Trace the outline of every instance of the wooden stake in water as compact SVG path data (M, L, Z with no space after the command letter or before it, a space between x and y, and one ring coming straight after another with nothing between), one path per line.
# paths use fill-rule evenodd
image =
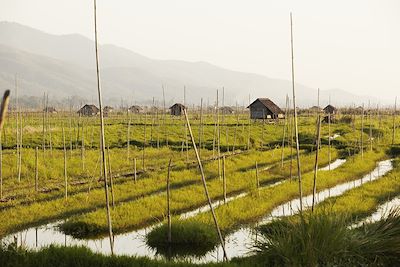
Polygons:
M102 159L102 167L104 182L104 186L106 202L107 219L108 225L110 245L111 254L113 255L114 250L113 247L113 241L112 224L110 211L108 191L107 172L106 160L105 155L105 140L104 121L102 103L102 97L100 84L99 61L98 49L97 32L97 17L96 4L96 0L94 0L94 21L95 43L96 65L97 88L99 104L100 114L100 129L101 147L100 147Z
M168 243L171 243L172 239L172 233L171 235L172 229L171 219L170 204L170 181L171 163L172 159L170 159L169 162L168 166L167 181L167 210L168 228Z
M184 113L187 124L187 125L192 142L193 148L194 148L199 167L201 174L203 187L204 187L206 197L211 211L214 222L220 241L224 256L224 258L227 262L228 258L226 252L225 246L221 231L220 230L213 206L209 194L205 178L205 176L203 168L201 161L194 138L190 124L187 114L186 109L184 109Z
M297 114L296 99L295 94L294 63L294 59L293 38L293 28L292 17L292 13L290 13L291 38L291 58L292 80L292 89L293 97L294 119L294 131L296 142L297 164L298 174L299 190L300 212L301 215L302 213L303 207L302 198L303 194L302 189L301 168L300 157L299 140L298 131Z

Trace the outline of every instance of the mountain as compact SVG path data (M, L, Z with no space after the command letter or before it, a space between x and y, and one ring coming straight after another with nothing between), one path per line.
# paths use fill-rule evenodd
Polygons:
M184 85L186 87L187 103L199 104L201 97L206 102L212 104L215 100L217 89L225 88L225 102L232 105L237 101L240 105L248 103L248 96L254 97L268 97L283 106L286 93L291 95L291 82L287 80L274 79L260 75L229 70L204 62L190 62L171 60L155 60L114 45L105 44L99 46L102 88L107 103L120 103L121 99L128 104L135 102L145 102L150 103L153 97L161 103L162 99L162 84L166 87L166 96L168 103L182 101ZM15 74L17 74L20 95L41 96L45 91L55 98L66 98L72 96L78 96L92 102L96 97L96 90L94 44L92 40L78 34L60 35L52 35L20 24L9 22L0 22L0 85L5 88L15 88ZM343 105L368 101L369 97L362 97L350 94L345 91L336 89L321 92L321 103L327 103L330 94L333 103ZM317 90L300 84L296 84L297 95L299 106L308 106L316 104Z

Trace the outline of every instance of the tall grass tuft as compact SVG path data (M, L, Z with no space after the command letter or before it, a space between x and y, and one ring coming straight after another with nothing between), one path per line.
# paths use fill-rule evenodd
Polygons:
M372 224L367 224L360 228L352 229L348 227L349 221L346 215L336 215L333 213L325 211L316 214L308 213L302 219L298 217L287 218L259 228L262 238L257 242L256 250L261 253L263 259L266 265L281 266L372 266L398 266L400 263L400 209L396 210L392 210L387 218Z

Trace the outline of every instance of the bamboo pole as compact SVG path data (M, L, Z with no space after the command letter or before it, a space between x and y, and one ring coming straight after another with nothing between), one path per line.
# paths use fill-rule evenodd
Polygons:
M256 178L256 188L258 189L260 188L259 173L258 167L258 163L256 160L255 164Z
M35 150L35 191L38 192L38 147L36 147Z
M203 98L201 98L200 105L200 113L199 130L199 150L200 148L199 152L200 158L201 156L202 140L202 131L203 115Z
M108 170L110 181L110 187L111 197L112 207L115 208L114 192L113 183L113 178L111 166L111 158L110 154L109 145L107 147L108 168Z
M143 141L142 158L142 168L144 172L145 170L145 156L146 140L146 131L147 119L147 115L145 112L144 125L144 137Z
M281 168L283 168L284 164L284 155L285 139L287 123L288 110L289 106L288 102L289 100L288 95L286 95L285 116L285 120L284 122L283 133L282 143L281 154Z
M3 142L2 137L1 126L0 128L0 200L3 199Z
M318 164L320 145L320 139L321 123L320 116L318 113L317 118L317 129L316 148L316 154L314 168L313 186L312 205L312 212L314 211L316 192L316 188L317 184L316 184L318 169Z
M184 109L184 113L187 124L187 125L192 142L193 148L194 148L199 167L201 174L202 182L205 192L206 197L210 208L215 226L219 237L224 256L224 258L227 262L228 259L226 251L224 242L218 223L215 213L214 208L211 201L208 190L205 178L205 176L202 164L198 152L195 140L194 139L192 131L189 120L187 114L186 109Z
M395 134L396 126L395 121L396 117L397 101L397 97L396 95L395 102L393 116L392 134L392 145L396 144L395 143Z
M225 156L224 154L222 163L223 169L222 167L223 181L223 191L224 203L228 202L227 201L226 179L226 166L225 162L226 162Z
M372 151L372 125L371 114L371 110L370 101L368 105L369 119L369 135L370 147L370 151Z
M364 130L364 103L362 106L361 124L361 132L360 136L361 148L361 158L363 158L364 146L363 132Z
M300 208L300 213L302 216L303 205L302 198L303 194L302 189L301 168L300 158L299 139L298 133L297 112L296 102L295 89L295 84L294 63L294 59L293 38L293 28L292 17L292 13L290 13L291 38L291 62L292 84L293 101L294 115L294 125L296 144L297 163L298 175L299 190Z
M0 108L0 199L4 198L3 197L3 175L2 171L3 167L2 160L2 138L1 131L3 128L4 123L6 114L8 109L9 100L10 92L9 90L6 90L3 96L3 97Z
M62 127L63 143L64 161L64 178L65 196L65 200L67 200L68 196L68 184L67 167L67 155L65 141L65 137L64 126Z
M168 243L171 243L172 239L172 228L171 219L170 202L170 181L171 163L172 159L170 159L169 162L168 166L167 181L167 210L168 228Z
M134 181L136 184L137 178L137 161L135 156L134 161Z
M97 17L96 4L96 0L94 0L94 21L95 43L96 65L97 86L100 115L100 134L101 142L100 147L102 158L102 162L105 194L106 202L107 218L109 234L111 255L114 251L113 246L113 241L112 224L110 212L109 201L108 191L107 172L105 153L105 138L104 123L102 103L102 97L100 84L99 61L98 49L97 32Z

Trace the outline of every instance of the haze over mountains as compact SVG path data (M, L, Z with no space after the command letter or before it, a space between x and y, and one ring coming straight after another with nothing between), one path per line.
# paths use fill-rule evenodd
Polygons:
M105 102L114 105L121 103L121 99L127 105L135 103L151 103L153 96L158 103L162 103L162 85L164 85L167 103L183 102L183 88L186 87L187 103L192 104L199 104L201 96L205 103L213 104L216 96L216 90L225 87L225 103L230 105L239 104L247 104L249 93L252 99L259 97L268 97L279 104L283 105L286 93L291 95L291 82L287 80L279 80L260 75L233 71L218 67L205 62L190 62L171 60L159 60L151 59L124 48L108 44L100 45L101 79ZM48 34L32 28L15 23L7 22L0 22L0 82L1 88L15 88L15 73L18 78L19 95L42 97L43 92L48 92L51 97L58 99L65 99L73 96L80 101L96 103L96 89L94 44L92 40L78 34L58 35ZM357 96L339 89L321 91L321 105L326 104L330 95L332 104L341 105L348 105L366 103L370 100L374 103L376 99L365 96ZM300 84L296 84L297 95L299 106L307 106L316 105L317 90Z

